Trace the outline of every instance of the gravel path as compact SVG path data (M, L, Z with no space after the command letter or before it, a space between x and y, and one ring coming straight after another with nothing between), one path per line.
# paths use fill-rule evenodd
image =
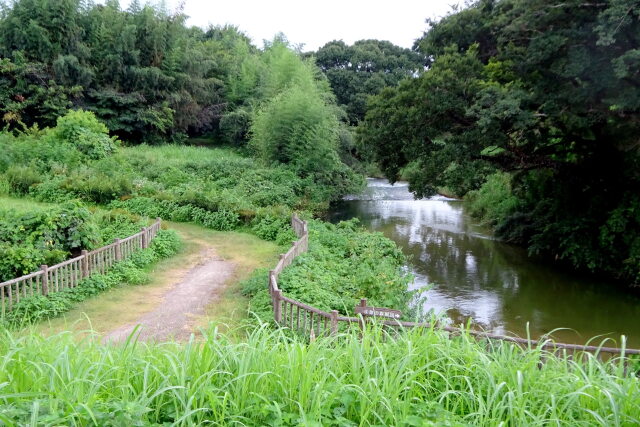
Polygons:
M197 317L205 313L205 308L214 300L219 297L234 272L235 265L218 257L212 247L205 247L200 254L201 262L186 272L183 278L172 286L163 296L161 303L153 310L145 314L132 324L126 325L109 332L103 338L105 342L117 342L125 340L139 324L138 339L144 341L154 341L183 340L188 339L192 331L194 322Z

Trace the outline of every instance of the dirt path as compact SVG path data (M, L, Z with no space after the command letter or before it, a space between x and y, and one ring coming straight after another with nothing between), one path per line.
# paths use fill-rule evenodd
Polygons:
M207 245L199 253L199 262L183 274L181 278L168 289L163 295L160 303L151 311L143 315L134 322L123 326L104 334L104 341L117 342L125 340L139 324L140 328L138 339L145 341L183 340L188 338L192 332L194 323L197 318L205 313L205 308L215 300L219 299L227 284L232 277L236 267L234 263L221 259L212 247Z

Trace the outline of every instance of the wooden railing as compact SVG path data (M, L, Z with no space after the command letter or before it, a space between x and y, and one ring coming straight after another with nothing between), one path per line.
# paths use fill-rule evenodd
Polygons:
M352 327L361 329L365 328L366 319L361 316L357 317L341 316L338 311L333 310L329 313L291 298L286 297L278 286L278 278L286 266L290 265L297 256L308 251L309 237L307 223L294 214L291 221L292 227L299 239L293 242L292 247L284 254L280 255L280 259L276 266L269 274L269 290L272 300L275 322L282 326L287 327L304 335L312 338L337 334L339 330L347 329ZM438 329L452 334L466 333L479 340L511 342L527 348L538 348L555 352L567 352L572 354L582 352L595 353L600 359L603 354L612 356L623 355L640 355L640 349L631 349L611 347L557 343L551 340L537 340L487 333L482 331L468 330L447 326L437 326ZM395 320L379 320L375 322L384 327L399 330L419 327L424 328L430 328L434 326L429 323L423 322L411 322ZM366 306L366 300L361 300L361 305Z
M73 258L52 266L42 265L40 270L21 277L0 283L0 316L4 317L5 313L12 309L14 305L27 296L40 295L47 295L53 292L58 292L68 288L76 287L82 279L90 276L95 273L103 274L116 263L130 257L135 251L146 248L160 229L162 221L158 217L155 222L148 227L143 227L140 232L123 239L116 239L109 245L90 251L83 250L80 256Z

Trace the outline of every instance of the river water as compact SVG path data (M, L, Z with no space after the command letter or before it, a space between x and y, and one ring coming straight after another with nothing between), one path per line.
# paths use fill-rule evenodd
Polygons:
M389 184L387 180L369 179L367 189L360 195L347 197L332 208L331 221L337 221L357 217L368 230L380 232L397 243L410 260L409 266L415 278L412 288L431 287L421 295L425 296L424 309L446 315L454 325L471 321L488 331L503 334L510 333L526 337L528 328L530 337L535 338L554 330L553 337L559 341L584 344L592 337L599 336L614 339L606 344L613 347L620 343L620 335L628 336L627 347L640 348L640 297L623 292L612 283L588 277L579 276L530 258L522 248L500 242L493 238L490 231L482 227L467 214L461 201L438 196L415 201L406 183Z

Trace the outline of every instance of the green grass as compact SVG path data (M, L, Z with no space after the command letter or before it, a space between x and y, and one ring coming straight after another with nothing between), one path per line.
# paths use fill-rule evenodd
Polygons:
M546 363L540 366L541 351L525 351L509 344L498 344L490 351L465 335L451 339L439 330L415 331L385 340L375 331L367 332L361 341L356 334L306 343L291 340L283 333L258 327L241 342L209 329L202 340L188 343L142 344L133 340L122 346L104 346L91 337L77 343L72 333L44 337L35 333L19 337L6 332L0 332L0 419L7 425L265 425L348 426L504 425L629 426L640 423L640 382L636 376L625 376L619 362L601 363L590 357L581 363L548 355Z
M0 196L0 210L13 210L19 213L24 213L42 210L44 210L52 206L55 206L55 204L39 202L29 199L20 198L5 196Z

